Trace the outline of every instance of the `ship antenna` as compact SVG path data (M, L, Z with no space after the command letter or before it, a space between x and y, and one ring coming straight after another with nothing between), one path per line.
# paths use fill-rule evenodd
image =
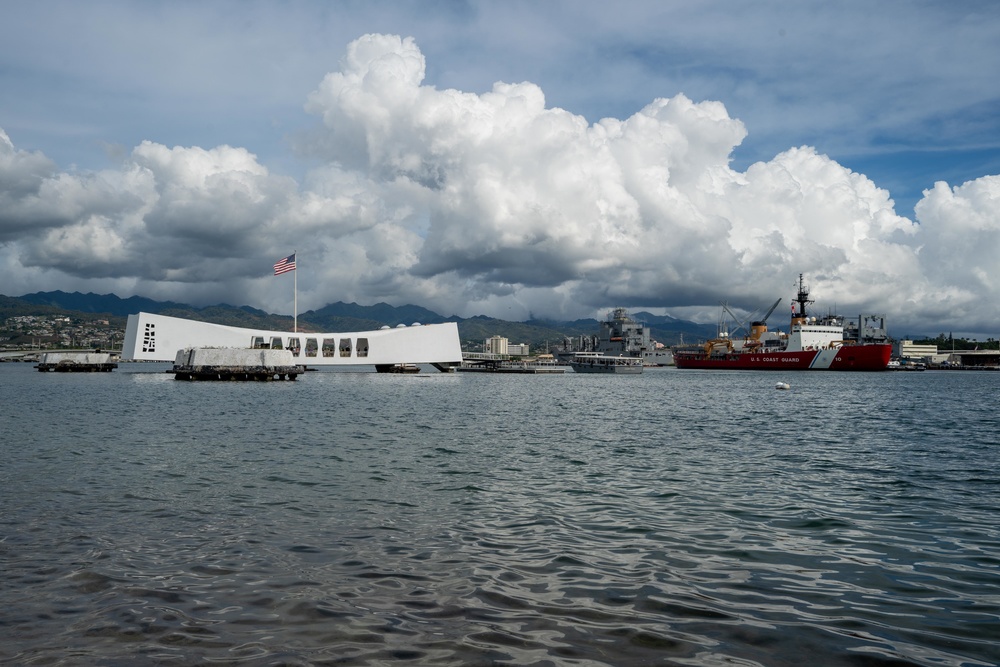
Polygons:
M799 312L798 317L806 318L806 303L813 303L813 301L809 299L809 294L808 287L804 285L803 276L800 272L798 293L796 299L799 304Z

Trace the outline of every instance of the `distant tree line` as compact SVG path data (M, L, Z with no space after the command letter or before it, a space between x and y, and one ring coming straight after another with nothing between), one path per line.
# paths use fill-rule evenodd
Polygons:
M1000 350L1000 341L991 337L984 341L979 341L975 339L957 338L950 334L941 333L935 338L927 338L920 340L914 340L914 344L931 345L936 345L940 351L951 350Z

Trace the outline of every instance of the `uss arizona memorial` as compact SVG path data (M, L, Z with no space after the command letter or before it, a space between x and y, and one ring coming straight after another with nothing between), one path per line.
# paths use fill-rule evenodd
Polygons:
M378 330L340 333L286 332L235 327L141 312L128 316L122 359L138 361L174 361L178 351L187 348L285 349L290 351L294 360L301 365L328 366L351 366L374 365L378 371L402 364L430 364L446 373L462 363L462 355L457 323L399 325L395 328L384 327Z

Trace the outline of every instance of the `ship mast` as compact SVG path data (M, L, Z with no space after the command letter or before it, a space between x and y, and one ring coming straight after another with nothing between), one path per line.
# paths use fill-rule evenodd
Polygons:
M799 304L798 313L793 313L792 324L804 324L806 320L807 312L806 304L815 302L809 299L809 292L808 287L804 285L803 274L800 273L799 280L799 284L797 296L795 300Z

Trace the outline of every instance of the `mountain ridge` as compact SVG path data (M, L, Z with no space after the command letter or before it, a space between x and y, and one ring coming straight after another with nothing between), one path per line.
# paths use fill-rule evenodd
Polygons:
M462 342L471 346L495 335L506 337L513 343L528 343L534 349L560 346L565 337L598 335L600 324L595 318L563 321L535 317L523 323L501 320L482 315L464 318L454 315L446 317L418 305L392 306L383 302L368 306L338 301L298 315L299 328L306 331L355 331L377 329L382 326L410 325L414 323L429 324L457 321ZM110 294L52 291L31 293L17 297L0 296L0 320L18 314L49 314L61 310L93 316L107 315L123 327L126 316L140 311L235 326L276 330L290 329L293 317L271 314L253 307L222 304L200 307L169 301L162 302L139 296L123 298ZM630 316L650 327L652 338L666 345L677 343L686 335L688 341L713 337L716 327L640 311ZM38 313L26 312L38 308Z

